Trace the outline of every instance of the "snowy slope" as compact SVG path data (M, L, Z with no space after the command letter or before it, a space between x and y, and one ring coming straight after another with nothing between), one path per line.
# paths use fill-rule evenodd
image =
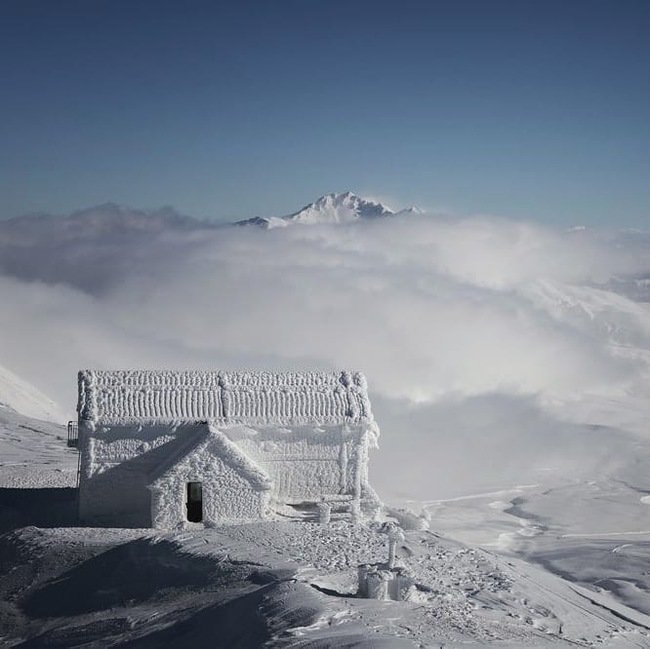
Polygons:
M81 638L95 648L114 643L137 647L167 646L174 641L184 646L355 647L519 647L568 646L627 648L650 646L650 584L645 568L650 555L650 531L647 524L650 455L642 442L618 452L628 463L618 463L615 471L553 487L540 484L452 500L412 504L430 513L432 531L408 530L398 552L399 560L412 572L420 588L417 602L380 602L354 598L356 565L384 557L386 540L373 523L353 527L348 520L335 520L328 526L295 520L163 533L151 530L77 528L75 513L76 452L65 447L65 428L31 419L6 408L0 412L0 534L0 552L11 571L0 574L0 596L7 601L7 615L0 617L0 635L11 644L27 639L30 646L73 646ZM251 623L244 626L231 622L244 616ZM407 528L409 516L399 515Z
M418 601L404 602L371 600L354 597L357 564L383 558L387 544L375 525L355 527L343 522L324 526L286 521L162 534L148 530L134 530L67 528L49 529L24 528L0 537L0 553L12 559L13 570L0 580L0 590L7 600L0 630L11 645L27 638L26 646L93 646L233 648L275 647L309 648L472 647L647 647L649 617L612 601L608 596L571 583L517 559L504 559L429 532L407 531L397 560L411 571L418 585Z
M0 365L0 409L10 408L29 417L42 420L63 423L67 419L57 404L27 382Z
M13 521L18 513L25 514L16 499L17 490L24 492L44 489L73 487L76 483L77 463L78 455L76 449L67 447L67 432L65 426L24 416L9 408L0 408L0 532L7 528L7 507L11 513L10 520ZM37 516L47 515L47 502L36 503L35 508L42 511ZM25 519L23 524L28 524L30 519Z

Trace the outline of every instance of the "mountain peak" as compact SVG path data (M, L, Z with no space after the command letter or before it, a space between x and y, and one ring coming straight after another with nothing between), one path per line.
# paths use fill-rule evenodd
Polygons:
M316 223L347 222L363 219L375 218L395 214L391 209L378 202L358 196L350 191L340 193L332 193L326 194L296 212L281 218L288 222L310 224Z
M352 206L365 205L372 205L381 206L386 212L392 212L389 207L384 206L377 202L370 199L361 197L350 191L346 191L341 193L329 193L322 196L309 205L335 205L339 206L344 205Z
M237 225L256 225L269 229L297 223L306 224L347 223L362 220L368 220L400 214L414 214L421 213L419 209L415 207L396 212L382 203L369 198L363 198L348 190L340 193L333 192L324 195L295 212L284 216L276 217L256 217L237 222Z

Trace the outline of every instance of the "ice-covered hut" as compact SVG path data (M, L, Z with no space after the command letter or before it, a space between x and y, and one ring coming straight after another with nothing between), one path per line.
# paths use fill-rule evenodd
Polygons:
M81 521L116 526L175 527L190 522L217 524L262 519L278 513L287 514L326 500L368 510L379 502L368 481L368 450L376 445L378 430L372 415L365 378L358 372L312 372L304 373L189 371L82 371L78 374L78 402L80 469L79 505Z

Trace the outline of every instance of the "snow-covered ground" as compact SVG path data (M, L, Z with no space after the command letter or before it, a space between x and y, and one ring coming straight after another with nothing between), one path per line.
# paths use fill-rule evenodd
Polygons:
M549 490L539 485L422 504L431 517L431 531L408 530L397 557L414 575L418 590L416 602L385 602L355 598L357 564L385 559L387 542L376 523L353 526L349 520L333 520L329 527L306 521L281 521L206 529L198 527L180 532L156 533L152 530L80 528L75 526L76 452L65 447L65 428L24 417L5 407L0 418L0 519L4 533L0 538L0 636L7 646L252 647L462 647L466 646L523 647L566 646L601 647L650 647L650 536L647 493L648 457L640 457L630 470L601 482L574 482Z

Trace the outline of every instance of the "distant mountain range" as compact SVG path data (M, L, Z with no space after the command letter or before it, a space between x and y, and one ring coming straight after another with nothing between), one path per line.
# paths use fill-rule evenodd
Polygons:
M30 214L0 221L0 233L5 241L10 240L14 243L19 243L24 240L29 240L36 232L40 237L45 234L56 235L58 239L73 240L101 235L138 234L150 234L170 229L181 230L190 230L200 227L216 227L208 222L204 222L189 216L181 215L169 206L154 210L141 210L109 202L104 204L76 211L66 216L57 216L49 214Z
M36 231L40 237L47 233L68 240L83 239L89 236L126 234L145 236L168 230L181 230L212 229L230 226L234 223L219 223L183 215L169 206L154 210L135 209L110 202L77 211L65 216L55 216L48 214L31 214L0 221L0 232L4 241L10 240L17 244L29 241ZM373 219L401 214L419 213L418 209L414 207L396 212L381 203L358 196L350 192L326 194L298 211L285 216L260 216L234 222L239 226L257 226L265 228L283 227L294 224L346 223L359 220Z
M0 221L0 273L24 279L69 284L94 294L107 290L114 274L109 270L118 256L123 267L145 265L149 255L160 255L161 247L171 255L176 253L173 234L192 240L205 234L223 232L236 226L268 229L296 224L338 224L394 216L396 212L380 203L347 192L340 194L328 194L291 215L276 217L258 217L234 223L226 223L199 219L181 214L169 207L152 210L136 209L112 203L107 203L77 211L65 216L46 214L32 214ZM414 208L397 213L414 213ZM158 245L151 245L155 239Z

